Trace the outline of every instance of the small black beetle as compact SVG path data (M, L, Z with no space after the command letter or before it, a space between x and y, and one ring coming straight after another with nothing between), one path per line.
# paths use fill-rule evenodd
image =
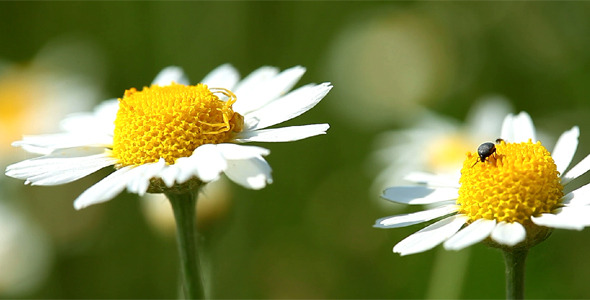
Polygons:
M478 161L484 162L490 156L496 153L496 148L494 143L490 142L487 142L482 144L478 147L478 151L479 159L472 166L472 167L476 165ZM504 140L499 138L495 140L497 145L498 144Z
M478 153L481 162L484 162L486 158L490 156L496 152L496 148L494 143L488 142L481 144L478 148Z

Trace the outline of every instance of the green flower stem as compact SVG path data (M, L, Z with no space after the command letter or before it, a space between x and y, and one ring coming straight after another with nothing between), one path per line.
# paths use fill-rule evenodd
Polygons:
M181 267L181 272L183 279L182 285L185 299L204 299L204 294L203 283L200 272L200 264L197 249L196 212L197 192L185 192L183 193L165 193L171 204L174 214L177 230L177 238Z
M525 262L528 251L528 248L514 248L510 249L503 249L504 259L505 257L506 289L506 299L524 299L524 288L525 266Z

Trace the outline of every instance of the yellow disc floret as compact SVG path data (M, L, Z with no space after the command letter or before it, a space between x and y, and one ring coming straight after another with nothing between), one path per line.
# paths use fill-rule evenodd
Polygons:
M459 195L457 202L460 207L459 213L466 215L473 221L481 218L512 223L516 222L526 225L530 223L531 216L538 216L542 213L549 213L559 206L563 195L563 189L556 166L550 154L539 142L534 143L530 142L516 143L506 143L502 141L496 147L496 153L491 155L483 162L475 162L480 159L476 154L468 153L461 172Z
M236 100L235 96L229 90L221 89L210 89L204 84L190 86L173 83L167 86L152 85L138 92L135 88L125 91L124 97L119 99L119 108L115 122L114 140L112 152L115 157L119 159L119 166L136 165L155 162L162 158L169 164L174 164L178 158L190 156L197 147L204 144L216 144L230 141L234 134L241 131L243 127L243 117L232 110L232 105ZM218 94L228 97L227 101L219 100Z

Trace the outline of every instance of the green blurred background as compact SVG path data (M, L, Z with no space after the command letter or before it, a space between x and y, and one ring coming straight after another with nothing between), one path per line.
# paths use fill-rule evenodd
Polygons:
M402 258L391 251L394 244L423 226L386 230L372 228L375 219L405 211L386 203L370 188L379 169L368 163L378 134L407 126L421 107L462 122L475 100L487 95L502 95L511 101L515 111L525 110L531 114L537 127L555 140L560 133L578 124L582 132L575 162L590 152L590 3L580 2L287 2L0 2L0 59L16 64L27 64L45 47L68 44L83 50L66 52L58 58L101 90L92 102L121 96L126 88L146 86L164 66L181 65L194 83L214 68L229 61L244 75L265 64L283 69L300 64L308 69L299 84L330 81L335 87L317 107L286 125L330 123L329 134L297 142L260 145L273 151L267 159L273 168L274 183L261 191L250 191L229 183L231 194L226 210L200 227L213 298L502 298L504 294L504 268L501 252L479 245L457 252L431 251ZM2 200L18 207L46 238L47 262L38 284L17 292L0 292L4 297L31 298L175 298L178 290L177 252L173 234L159 229L147 218L139 197L125 193L110 202L74 212L72 203L76 196L111 170L102 170L97 174L68 185L56 187L26 187L18 180L2 179L2 186L12 196ZM550 239L532 249L527 264L526 293L527 298L590 298L590 229L580 232L556 230ZM12 162L28 157L21 150Z

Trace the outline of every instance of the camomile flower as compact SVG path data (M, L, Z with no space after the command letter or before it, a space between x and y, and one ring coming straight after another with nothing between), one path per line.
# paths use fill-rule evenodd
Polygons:
M590 155L566 172L575 153L578 143L579 129L575 126L561 135L551 154L536 138L535 128L529 115L522 111L519 115L509 115L504 119L499 143L482 144L477 154L468 152L464 161L459 182L450 179L446 176L424 173L410 173L406 179L424 186L397 186L386 189L383 194L383 198L399 203L414 205L429 204L435 206L423 211L378 219L374 227L387 228L403 227L442 218L398 243L392 251L405 255L427 251L442 243L445 249L458 250L485 240L490 245L504 249L529 248L547 238L553 228L580 230L590 225L590 183L566 194L563 188L590 169Z
M388 131L378 136L375 142L376 149L371 156L371 170L376 169L380 170L373 183L370 190L372 195L380 193L387 187L408 184L404 178L409 173L416 170L421 170L425 172L447 175L450 181L458 182L465 153L478 145L490 136L496 136L500 131L504 117L512 111L511 103L505 98L497 95L483 96L471 106L464 120L460 121L434 112L425 111L404 128ZM427 298L458 298L461 285L464 281L464 272L467 267L470 255L469 251L453 253L441 249L436 252L432 267L428 287L426 291ZM390 206L386 208L400 214L406 207L401 205ZM389 204L383 201L378 201L379 206L384 208Z
M262 147L241 145L248 142L284 142L298 140L325 133L330 125L320 124L274 128L270 127L296 117L314 107L333 87L330 83L308 84L289 92L305 72L305 68L297 66L281 72L275 67L261 67L241 80L235 68L226 63L212 71L198 84L190 86L184 72L179 67L168 67L161 71L149 87L127 89L122 98L105 101L91 113L74 114L60 122L64 132L55 134L28 136L12 144L40 156L8 166L6 172L8 176L25 180L26 184L47 186L69 183L108 166L114 166L116 170L81 194L73 203L76 210L110 200L124 190L141 195L147 193L170 193L189 190L216 179L223 173L234 182L251 189L260 189L272 182L271 168L264 158L270 151Z

